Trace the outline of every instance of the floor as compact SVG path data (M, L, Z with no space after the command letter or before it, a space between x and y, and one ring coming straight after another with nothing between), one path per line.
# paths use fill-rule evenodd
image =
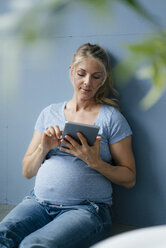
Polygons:
M133 230L138 229L138 227L130 226L128 226L116 223L113 223L113 227L112 229L111 236L112 236L125 232ZM13 207L14 209L14 206L2 204L0 204L0 222L12 209Z
M0 204L0 221L12 210L14 206L4 204Z

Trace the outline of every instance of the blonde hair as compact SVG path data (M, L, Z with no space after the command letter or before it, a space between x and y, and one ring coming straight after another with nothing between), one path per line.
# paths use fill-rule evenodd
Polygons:
M118 99L119 97L119 93L114 89L113 85L113 81L111 75L111 69L110 64L109 57L105 49L96 44L94 44L86 43L79 47L75 53L72 60L71 65L72 70L76 65L88 57L91 57L97 60L102 66L104 70L105 75L105 79L104 84L100 87L95 95L95 99L97 103L102 103L107 104L116 108L117 109L119 109ZM111 93L114 97L115 98L110 98L107 96Z

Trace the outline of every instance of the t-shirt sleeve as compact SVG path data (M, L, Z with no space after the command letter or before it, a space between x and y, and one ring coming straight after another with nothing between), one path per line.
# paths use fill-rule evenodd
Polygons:
M128 136L132 135L132 131L126 119L125 118L118 110L114 109L114 112L113 110L112 114L109 127L110 130L109 131L110 134L109 139L109 144L113 144L123 139Z
M42 134L43 133L45 129L44 124L44 111L43 109L37 119L34 129L41 133Z

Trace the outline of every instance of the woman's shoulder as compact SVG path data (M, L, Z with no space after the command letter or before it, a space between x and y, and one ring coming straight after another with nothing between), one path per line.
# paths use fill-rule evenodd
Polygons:
M41 133L43 133L43 131L51 125L54 125L54 123L59 121L60 119L62 123L62 121L64 118L63 111L65 104L65 102L62 102L58 103L54 103L49 105L42 110L39 115L35 125L35 129L37 130Z
M119 110L114 107L108 105L104 105L103 107L104 111L103 112L104 116L103 121L105 118L106 124L106 129L109 134L111 134L110 137L111 137L109 142L112 144L132 134L132 131L130 127L128 122L124 116Z
M104 116L103 115L104 120L105 118L109 124L111 123L113 124L118 122L119 123L125 122L127 121L124 115L116 108L112 106L105 104L102 105L103 110L102 112Z
M110 105L106 104L102 104L102 107L103 111L102 111L105 117L107 117L107 119L113 118L115 116L121 116L122 115L120 111L114 107Z
M66 102L60 102L56 103L53 103L45 107L42 111L42 112L47 113L61 110L64 106L65 106Z
M102 108L103 108L107 111L112 112L116 111L121 112L119 110L112 106L107 104L102 104Z

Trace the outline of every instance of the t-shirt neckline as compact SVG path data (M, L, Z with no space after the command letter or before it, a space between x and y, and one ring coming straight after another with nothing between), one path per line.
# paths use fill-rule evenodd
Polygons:
M96 124L98 121L100 117L103 105L102 103L101 105L96 118L93 124L93 125L97 125ZM63 114L63 118L65 123L67 121L65 115L65 107L67 103L67 101L64 101L62 108Z

